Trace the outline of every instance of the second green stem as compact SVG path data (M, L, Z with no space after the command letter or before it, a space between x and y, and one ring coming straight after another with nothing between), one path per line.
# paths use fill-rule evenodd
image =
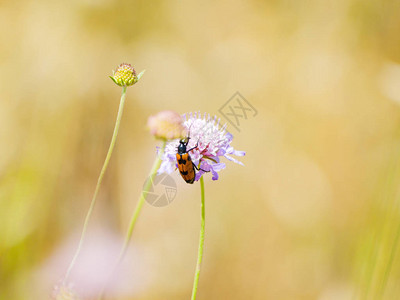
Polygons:
M160 166L162 162L162 157L166 145L166 141L164 140L156 159L153 164L150 174L144 186L138 202L136 206L130 221L127 233L125 238L124 243L118 258L114 267L112 271L109 279L105 286L101 291L99 295L98 299L104 299L104 295L111 278L114 273L124 258L130 242L135 225L144 203L147 195L150 189L153 184L154 179Z
M153 164L152 168L150 172L150 175L144 186L140 197L133 214L130 221L127 234L125 238L124 244L120 254L120 256L117 262L117 267L125 255L125 254L132 236L133 230L147 195L150 189L153 184L154 179L161 164L162 160L161 158L163 154L166 145L166 141L164 141L160 149L160 153L158 153L157 157Z

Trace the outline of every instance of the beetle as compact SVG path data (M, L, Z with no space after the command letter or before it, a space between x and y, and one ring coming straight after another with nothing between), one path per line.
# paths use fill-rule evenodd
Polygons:
M198 147L198 143L197 142L196 146L188 150L187 149L188 144L190 139L190 137L188 137L184 139L181 139L178 147L177 148L177 152L176 157L179 171L183 179L189 184L193 184L194 180L195 180L196 170L201 170L206 172L210 172L201 169L196 166L191 159L189 152Z

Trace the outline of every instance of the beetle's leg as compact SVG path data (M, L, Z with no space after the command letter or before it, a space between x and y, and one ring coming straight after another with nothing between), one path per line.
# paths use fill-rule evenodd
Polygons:
M204 170L199 167L197 167L194 163L193 165L198 172L200 170L206 172L211 172L209 171Z
M197 142L195 147L192 148L186 151L187 152L193 151L192 150L197 148L198 146L198 142Z

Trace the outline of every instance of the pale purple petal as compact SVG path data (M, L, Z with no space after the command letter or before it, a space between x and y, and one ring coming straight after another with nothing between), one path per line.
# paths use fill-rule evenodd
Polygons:
M224 170L226 166L225 163L214 163L213 165L212 163L212 168L216 171L218 172L222 170L223 168Z
M171 163L170 161L163 161L161 164L161 165L157 173L159 174L163 173L167 173L169 174L173 172L175 168Z
M225 163L215 163L211 165L211 171L213 175L212 180L218 180L219 176L217 172L218 172L225 168L226 167Z
M202 161L199 168L201 170L196 171L196 174L195 181L198 181L203 174L207 172L212 171L212 166L206 161Z
M231 154L238 156L245 156L246 152L245 151L233 150L233 152Z
M212 180L218 180L219 177L217 171L216 171L213 169L211 169L212 174L213 176L212 175Z
M226 154L223 156L227 158L227 159L236 163L244 166L245 165L241 162L230 156Z
M233 139L233 135L231 133L227 132L226 131L226 136L229 142L231 142Z
M205 172L201 170L197 172L196 171L195 180L196 181L198 181Z
M240 151L236 150L232 147L228 147L226 151L226 153L231 154L238 156L245 156L245 151Z
M200 165L200 169L201 169L205 171L209 171L211 170L211 166L208 161L203 160Z
M217 153L218 156L225 156L223 155L227 152L226 151L225 149L219 149Z

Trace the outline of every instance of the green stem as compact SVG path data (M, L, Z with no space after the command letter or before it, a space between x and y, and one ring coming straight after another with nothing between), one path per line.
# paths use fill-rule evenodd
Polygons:
M203 255L204 246L205 224L205 199L204 186L204 182L203 177L200 178L201 194L201 227L200 231L199 244L197 262L196 269L195 273L191 299L194 300L196 299L198 285Z
M156 159L153 164L149 177L144 186L138 202L136 206L130 221L127 233L125 237L124 243L119 256L108 281L105 286L100 293L98 299L103 299L105 291L110 280L118 267L124 258L130 242L135 225L144 203L147 195L150 189L153 184L154 178L160 166L162 161L162 157L166 144L166 140L164 140L159 154L158 154Z
M137 220L148 193L153 183L154 178L162 162L161 158L163 154L166 145L166 141L163 141L162 148L161 146L160 152L156 159L150 172L149 178L146 182L140 197L133 214L131 218L127 233L122 250L121 251L120 257L117 263L117 266L123 258L126 252L128 246Z
M91 201L90 206L85 219L82 231L81 236L77 249L65 275L63 282L66 283L67 280L73 268L80 253L86 233L90 217L91 217L96 201L97 196L105 173L111 157L116 141L119 129L124 107L126 97L126 93L127 87L125 86L122 90L118 113L114 129L113 134L107 154L104 163L97 181L97 183L94 194Z

